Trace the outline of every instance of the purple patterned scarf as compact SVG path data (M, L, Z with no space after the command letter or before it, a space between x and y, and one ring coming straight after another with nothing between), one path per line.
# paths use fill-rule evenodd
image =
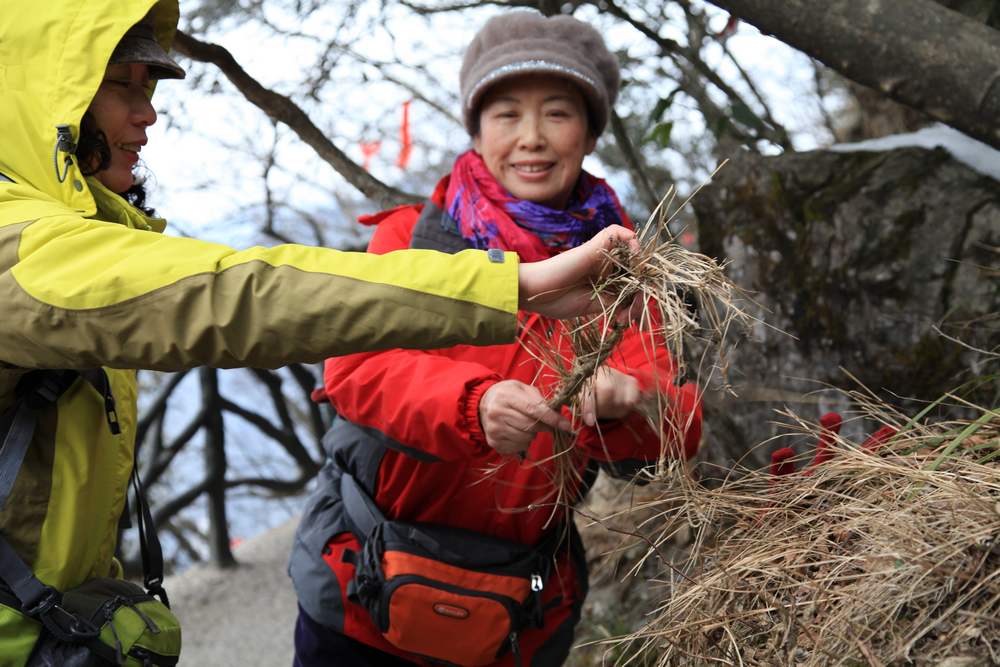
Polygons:
M555 210L534 202L515 198L491 175L480 155L470 150L456 158L446 191L444 208L455 222L458 230L477 249L497 248L517 252L523 261L537 261L582 244L606 227L613 224L631 226L615 194L605 181L583 171L565 210Z

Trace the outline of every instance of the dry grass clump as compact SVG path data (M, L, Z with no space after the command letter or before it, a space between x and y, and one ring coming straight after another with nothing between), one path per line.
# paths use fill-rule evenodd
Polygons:
M739 304L753 300L725 275L725 264L705 255L685 249L668 227L701 188L699 187L684 201L675 206L676 194L672 187L637 235L640 251L634 254L625 247L618 248L609 255L614 270L595 288L595 293L616 294L617 298L606 306L606 313L615 312L631 302L641 303L641 312L635 319L636 326L660 342L673 357L678 376L685 377L693 366L702 382L710 377L725 378L728 365L728 353L735 344L733 337L745 333L753 319ZM571 367L558 369L565 373L563 386L569 386L595 366L594 360L606 355L613 344L595 332L608 317L582 322L571 332L576 357ZM692 349L699 350L695 359Z
M726 277L724 265L714 259L682 247L668 226L691 198L675 207L675 191L671 189L638 234L640 249L636 254L624 246L609 253L612 269L601 283L594 286L595 294L616 294L614 300L604 304L604 314L595 318L582 318L567 328L573 352L571 359L559 355L560 346L549 340L528 340L526 346L548 371L558 375L558 391L547 400L552 408L568 407L578 416L583 398L598 371L613 353L627 325L638 327L649 343L645 353L652 363L669 354L677 380L686 377L694 367L701 382L725 377L734 332L744 332L752 320L737 304L747 296ZM656 475L662 474L688 426L671 419L673 408L665 394L652 390L639 407L654 432L660 433L661 456ZM555 435L553 495L550 500L554 508L565 502L569 490L578 488L578 465L572 461L574 437L559 433ZM614 315L634 303L632 324L616 321ZM662 387L672 378L654 378L654 386ZM695 359L689 350L699 350Z
M868 417L900 431L875 453L834 437L832 457L808 474L802 471L775 478L762 470L731 478L717 489L702 488L680 475L657 500L666 508L650 538L661 541L685 526L694 526L697 536L686 563L668 571L661 582L663 601L644 628L619 642L615 652L630 656L619 664L692 665L879 665L902 664L965 665L1000 664L1000 411L980 408L978 419L923 425L882 407ZM821 427L800 422L803 432L819 436ZM872 409L871 397L851 396Z

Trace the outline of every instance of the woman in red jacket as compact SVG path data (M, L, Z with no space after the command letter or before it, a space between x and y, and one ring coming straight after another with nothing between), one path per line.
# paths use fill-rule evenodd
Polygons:
M290 566L302 609L296 629L296 666L429 664L427 657L462 664L559 666L568 654L587 587L587 573L578 537L564 506L554 505L552 430L576 431L576 459L582 477L570 502L583 498L601 465L618 474L633 473L660 456L661 440L635 410L643 393L656 385L672 397L673 450L689 457L698 447L701 414L693 386L673 386L674 366L662 342L630 329L588 392L581 415L553 411L544 405L559 379L538 361L539 343L566 356L572 356L561 323L522 312L519 344L357 354L327 361L324 391L340 416L325 441L330 458L299 531ZM377 227L368 252L380 254L406 248L430 248L452 253L469 248L515 250L523 261L538 261L579 245L610 224L631 225L609 185L582 170L583 158L593 150L618 91L618 66L595 29L567 16L547 18L533 12L514 12L491 19L468 46L461 73L463 114L474 148L461 155L424 205L399 207L361 220ZM458 598L427 599L427 619L407 620L409 602L386 603L385 617L376 618L360 603L369 580L356 577L366 535L343 489L343 477L354 479L387 519L470 531L521 545L551 545L558 530L565 538L545 555L556 564L537 586L540 603L533 623L511 625L510 636L487 659L455 658L462 642L478 642L469 611Z

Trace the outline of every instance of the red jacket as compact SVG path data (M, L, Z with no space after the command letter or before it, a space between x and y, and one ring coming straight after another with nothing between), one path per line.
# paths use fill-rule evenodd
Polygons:
M550 464L536 464L552 454L552 438L547 432L536 437L522 463L500 456L487 445L478 417L479 398L496 382L510 378L537 386L545 396L553 393L557 379L519 343L486 347L466 346L424 351L404 350L356 354L327 360L324 374L326 395L342 418L382 433L411 451L390 448L379 463L374 500L389 518L450 525L525 544L537 544L553 523L554 500ZM676 449L690 457L697 449L701 431L701 409L693 385L673 386L674 365L665 347L632 329L628 330L607 364L638 379L643 390L657 383L674 399L675 423L687 431ZM596 427L581 427L576 443L581 474L592 463L622 462L643 465L656 460L661 453L658 438L638 414L600 424L600 435ZM546 612L544 629L527 629L520 640L525 663L557 627L578 613L584 593L566 559L559 569L560 585L546 585L544 603L562 595L555 608ZM421 207L408 205L368 218L379 225L367 250L378 255L409 247ZM414 660L384 641L361 606L347 603L344 633L378 648ZM533 314L521 313L520 341L542 340L551 331L555 346L569 356L568 342L561 338L562 323ZM345 589L353 574L353 565L343 562L343 549L358 549L353 536L344 533L331 539L326 559ZM509 655L499 665L513 664ZM588 489L580 488L575 502Z

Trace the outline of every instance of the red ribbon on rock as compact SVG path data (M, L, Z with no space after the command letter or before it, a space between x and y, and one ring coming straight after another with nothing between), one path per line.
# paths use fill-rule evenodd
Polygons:
M801 473L806 476L812 475L818 466L833 458L833 452L831 447L839 433L843 422L841 415L835 412L830 412L823 415L820 419L821 430L817 442L813 459ZM772 485L780 477L798 472L794 462L795 452L791 447L783 447L771 453L769 472L772 477ZM873 454L892 437L898 431L889 425L883 425L866 439L861 445L861 449Z

